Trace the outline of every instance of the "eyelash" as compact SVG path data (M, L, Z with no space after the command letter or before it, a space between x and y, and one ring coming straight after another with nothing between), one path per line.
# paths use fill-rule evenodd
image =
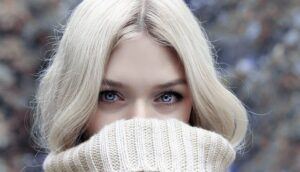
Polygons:
M179 102L183 99L183 96L179 93L171 89L168 90L163 92L162 92L158 98L160 98L164 95L173 95L175 98L176 99L175 102L171 103L163 103L166 105L170 106L175 104ZM102 96L106 94L107 93L112 93L113 95L117 95L118 97L122 97L120 96L119 96L118 92L114 90L104 90L99 93L99 97L98 100L105 103L110 104L115 103L113 102L105 101L101 100Z

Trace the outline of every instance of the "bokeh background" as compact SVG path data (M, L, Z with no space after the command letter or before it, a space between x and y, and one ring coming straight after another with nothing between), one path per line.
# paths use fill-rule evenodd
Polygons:
M242 101L248 110L251 129L247 136L247 147L242 155L238 155L231 168L231 172L263 172L267 171L280 172L293 172L300 171L300 59L300 0L185 0L191 10L200 20L214 46L215 57L219 65L218 70L228 81L230 87ZM47 66L47 59L51 58L55 44L61 36L60 28L64 25L67 18L80 0L0 0L0 172L7 172L27 171L25 172L42 171L41 167L45 154L37 149L30 138L30 116L32 112L32 104L37 84L38 73Z

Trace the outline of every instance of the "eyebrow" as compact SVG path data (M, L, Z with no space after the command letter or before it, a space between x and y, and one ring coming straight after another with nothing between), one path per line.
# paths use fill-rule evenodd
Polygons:
M186 80L181 78L177 79L176 79L172 81L171 81L155 86L155 88L159 89L168 88L176 85L183 84L187 84ZM110 79L103 79L102 84L110 87L117 87L122 88L126 87L125 85L120 82L114 81Z

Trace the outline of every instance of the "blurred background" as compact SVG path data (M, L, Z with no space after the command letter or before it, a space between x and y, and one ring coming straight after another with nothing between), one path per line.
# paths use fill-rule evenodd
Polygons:
M215 47L214 52L219 66L218 71L227 79L230 87L241 101L245 104L248 111L251 129L247 137L247 148L242 155L238 155L231 169L232 172L260 172L264 171L285 172L293 172L300 171L300 59L300 0L185 0L194 14L198 17L206 31L209 38ZM52 56L55 44L62 34L59 30L65 23L66 19L80 0L0 0L0 172L7 172L27 171L25 172L42 171L41 167L45 154L38 152L29 136L30 123L29 122L32 111L31 105L37 85L38 72L47 66L46 60Z

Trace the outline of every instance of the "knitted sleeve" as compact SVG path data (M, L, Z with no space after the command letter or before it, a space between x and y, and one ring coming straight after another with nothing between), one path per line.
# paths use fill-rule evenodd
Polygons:
M227 171L230 164L234 161L236 154L234 149L228 141L223 137L215 132L206 130L198 127L192 127L185 123L175 119L162 120L156 119L142 119L136 118L128 120L119 120L107 125L97 133L91 137L87 141L67 150L57 154L51 153L47 156L43 164L43 168L46 172L63 171L68 172L91 171L123 171L190 171L221 172Z

